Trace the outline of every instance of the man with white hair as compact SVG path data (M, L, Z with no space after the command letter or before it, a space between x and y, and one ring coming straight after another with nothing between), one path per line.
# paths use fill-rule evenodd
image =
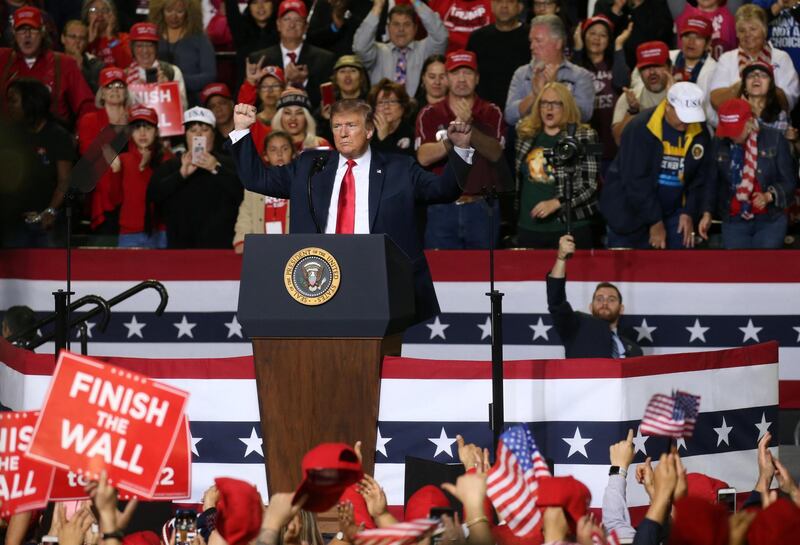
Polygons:
M705 124L704 92L698 85L688 82L679 82L671 86L666 97L656 107L642 111L629 122L623 132L619 151L609 170L600 199L600 208L608 223L608 247L672 249L694 246L694 226L700 211L706 174L714 158L710 150L710 137Z
M580 111L582 121L587 123L592 116L595 96L593 78L590 72L566 60L563 53L566 42L566 30L560 18L555 15L541 15L532 19L529 37L532 57L531 63L519 67L513 75L509 89L504 113L506 122L513 126L523 117L529 114L536 98L546 83L557 81L568 87L574 97Z

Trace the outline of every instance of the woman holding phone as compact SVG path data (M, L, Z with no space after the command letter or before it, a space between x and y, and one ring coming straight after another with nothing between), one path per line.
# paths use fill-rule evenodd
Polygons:
M166 227L168 248L230 248L239 205L242 199L243 189L230 158L213 152L216 120L212 111L201 107L194 107L184 113L184 122L187 151L164 163L155 171L147 190L147 199L156 205L156 213L163 217Z

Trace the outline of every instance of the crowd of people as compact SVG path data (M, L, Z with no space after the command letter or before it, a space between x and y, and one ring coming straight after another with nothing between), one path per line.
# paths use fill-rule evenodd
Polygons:
M661 455L654 467L650 457L634 468L634 432L629 430L626 438L609 447L610 471L599 514L590 510L591 491L573 476L553 476L542 468L530 501L537 514L521 538L496 513L486 486L492 468L488 451L457 436L458 454L464 473L451 483L424 485L410 493L401 517L407 522L438 518L427 527L392 530L398 523L379 482L362 470L360 444L322 443L307 453L301 464L304 480L296 491L273 492L267 506L252 483L221 476L204 492L201 510L178 511L176 517L159 518L151 512L135 521L136 531L126 531L141 504L135 499L118 506L118 491L108 483L105 472L85 487L90 499L67 511L67 502L52 502L45 510L14 514L2 526L6 545L25 545L56 542L60 545L207 545L343 545L361 543L452 543L456 545L572 544L591 545L630 543L637 545L773 545L792 542L800 530L800 489L783 464L768 450L771 435L767 432L759 442L756 461L758 478L753 491L737 509L718 501L718 491L730 490L727 483L711 475L688 472L675 449ZM642 486L649 500L644 515L634 528L627 503L628 471L635 471L635 482ZM339 532L324 536L318 525L317 514L336 511ZM380 537L366 537L371 529L384 529Z
M310 149L332 148L331 107L336 100L361 99L371 104L372 149L412 157L425 169L440 174L448 161L447 127L451 120L470 124L475 160L459 198L451 203L419 204L408 221L425 248L452 249L499 247L557 248L559 238L569 229L578 248L780 248L792 243L800 210L797 166L799 117L800 13L797 0L758 0L729 11L725 1L598 0L589 14L580 2L513 0L317 0L155 0L135 2L127 0L5 0L0 55L0 144L9 160L0 184L0 242L3 247L44 247L64 244L66 206L73 210L75 230L86 244L154 248L228 248L241 253L245 233L288 233L288 201L245 191L227 145L236 103L255 105L258 119L249 129L264 164L281 165ZM183 130L175 131L148 90L171 84L180 96ZM107 128L128 126L131 140L110 154ZM73 171L92 179L74 181Z

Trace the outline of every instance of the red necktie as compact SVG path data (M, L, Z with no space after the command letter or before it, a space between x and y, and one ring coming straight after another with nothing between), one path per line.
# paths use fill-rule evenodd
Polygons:
M297 54L294 52L287 52L287 57L288 55L291 64L296 64L297 62Z
M353 168L357 163L351 159L347 161L347 168L340 187L336 227L336 234L354 234L355 212L355 180L353 172Z

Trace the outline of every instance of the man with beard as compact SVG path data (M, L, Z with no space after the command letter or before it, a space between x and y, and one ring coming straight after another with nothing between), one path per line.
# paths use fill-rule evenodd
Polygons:
M566 298L566 261L575 253L575 243L573 237L568 234L560 237L557 258L546 279L548 308L553 319L553 323L564 345L566 358L621 358L641 356L642 350L636 343L619 332L619 320L624 311L621 294L617 287L607 282L601 282L596 286L589 308L591 315L575 311Z
M667 91L672 82L671 65L668 46L664 42L652 41L641 44L637 49L637 67L644 85L637 88L625 88L616 103L612 121L612 133L617 144L620 145L623 129L641 110L655 107L666 97Z

